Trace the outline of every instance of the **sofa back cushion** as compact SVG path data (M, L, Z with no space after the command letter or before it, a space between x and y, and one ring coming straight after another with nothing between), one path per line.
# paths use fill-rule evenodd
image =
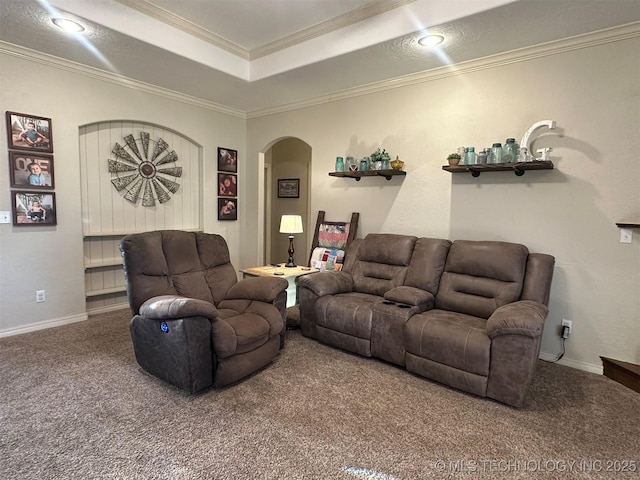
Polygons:
M141 305L150 298L161 295L178 295L202 300L216 304L223 299L228 289L237 282L237 276L230 260L226 241L220 235L169 230L163 230L129 235L121 239L120 248L122 253L127 286L127 294L132 311L137 314Z
M445 265L449 249L451 245L451 241L443 239L425 238L418 238L415 245L410 264L404 285L418 288L426 291L435 296L438 290L440 281Z
M416 240L414 236L387 234L368 234L358 247L357 256L350 271L353 278L354 291L381 296L390 289L404 284Z
M435 308L468 314L486 319L500 306L519 300L522 291L528 255L528 249L523 245L505 242L487 241L468 241L458 240L451 244L435 301Z

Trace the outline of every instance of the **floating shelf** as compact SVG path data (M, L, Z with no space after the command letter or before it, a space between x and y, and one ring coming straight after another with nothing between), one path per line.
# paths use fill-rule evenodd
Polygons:
M505 163L495 164L458 165L454 166L442 166L443 170L453 173L463 173L470 172L473 177L477 177L483 172L508 171L513 171L516 176L522 176L528 170L549 170L554 168L552 161L533 161L531 162Z
M100 268L116 266L120 266L124 265L122 259L114 259L110 260L106 260L101 262L98 262L88 263L84 265L85 270L97 268Z
M402 170L387 169L385 170L377 170L359 171L337 172L331 172L327 175L331 176L343 178L354 178L357 182L363 177L374 177L379 176L384 177L388 182L394 176L406 176L406 172Z
M619 222L616 223L616 226L620 228L640 228L640 219L636 219L632 220L627 220Z

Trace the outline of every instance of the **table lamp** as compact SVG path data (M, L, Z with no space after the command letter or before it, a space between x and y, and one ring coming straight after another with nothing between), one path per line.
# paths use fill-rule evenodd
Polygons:
M285 267L295 267L297 266L294 261L294 247L293 245L294 233L303 233L302 219L300 215L282 215L279 232L289 234L289 238L288 261Z

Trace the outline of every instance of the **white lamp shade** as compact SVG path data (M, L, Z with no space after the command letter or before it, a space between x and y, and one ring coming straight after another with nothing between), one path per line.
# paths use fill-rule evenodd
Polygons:
M282 233L292 234L295 233L303 233L303 228L302 219L300 215L282 215L281 220L279 232Z

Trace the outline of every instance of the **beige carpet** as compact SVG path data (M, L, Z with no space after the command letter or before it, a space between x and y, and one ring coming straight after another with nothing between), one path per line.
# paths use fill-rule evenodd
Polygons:
M525 407L518 410L433 383L376 360L362 358L323 345L301 336L299 331L288 331L286 347L273 364L236 386L189 396L143 373L135 363L128 331L128 310L93 317L88 321L63 327L0 339L0 479L293 479L564 478L638 478L640 466L640 395L608 378L540 361Z

